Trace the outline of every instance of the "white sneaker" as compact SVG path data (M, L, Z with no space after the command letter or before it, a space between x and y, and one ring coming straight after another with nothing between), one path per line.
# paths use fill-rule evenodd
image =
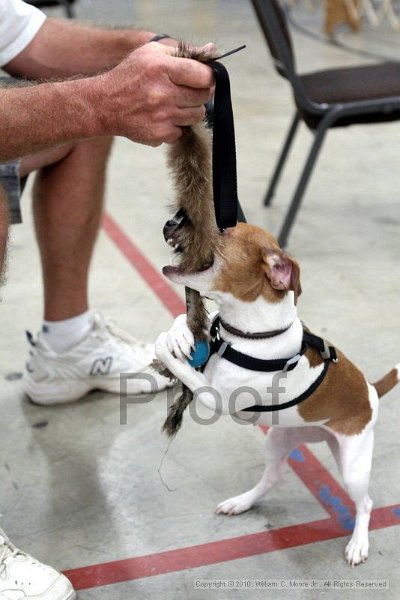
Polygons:
M72 600L76 598L75 592L69 580L63 575L51 567L40 563L32 557L16 548L0 528L0 600Z
M72 349L62 354L55 353L47 344L42 333L34 340L32 334L27 333L31 345L30 354L23 377L23 387L25 392L35 404L50 405L67 402L79 399L91 390L98 389L117 394L121 393L121 374L126 374L124 381L127 386L126 392L130 394L140 394L159 391L173 384L170 380L156 373L150 366L155 356L153 344L147 344L138 341L116 328L98 312L94 311L91 316L92 327L87 336Z

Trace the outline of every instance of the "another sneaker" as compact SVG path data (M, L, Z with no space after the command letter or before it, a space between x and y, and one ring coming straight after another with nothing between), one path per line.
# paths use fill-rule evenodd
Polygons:
M153 344L146 344L136 340L114 326L96 310L91 315L92 327L87 336L78 344L70 350L62 354L55 353L47 344L41 331L35 341L31 333L27 333L31 348L24 375L23 384L24 391L35 404L50 405L78 400L90 391L96 389L114 393L121 393L121 373L130 374L125 380L127 387L126 392L130 394L140 394L159 391L173 384L170 380L156 373L150 366L155 357Z
M29 555L16 548L0 528L0 600L72 600L76 598L75 592L69 580L63 575L51 567L39 562Z

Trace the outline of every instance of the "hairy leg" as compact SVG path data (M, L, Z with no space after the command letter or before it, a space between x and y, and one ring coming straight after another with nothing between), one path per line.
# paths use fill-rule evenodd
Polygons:
M90 263L102 213L106 168L113 138L102 137L84 141L72 146L65 146L23 158L21 165L21 176L38 169L34 185L33 206L36 233L41 256L44 288L44 318L52 322L70 318L85 312L88 308L88 276Z

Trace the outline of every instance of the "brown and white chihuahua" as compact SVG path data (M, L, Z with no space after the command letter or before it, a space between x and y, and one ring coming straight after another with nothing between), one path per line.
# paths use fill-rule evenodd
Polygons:
M249 491L224 501L217 506L216 513L235 515L251 508L278 480L285 462L292 450L304 442L327 441L334 455L349 494L356 506L355 528L344 553L350 566L366 561L369 549L368 528L372 503L368 493L374 438L374 428L378 411L378 399L399 382L400 364L375 384L370 384L358 368L339 351L305 329L297 314L297 299L301 292L299 264L281 249L271 234L256 226L241 223L223 233L212 265L198 272L188 273L178 266L165 266L163 272L171 281L190 287L218 304L218 313L211 324L214 351L201 372L191 367L187 360L191 355L194 339L186 324L186 315L179 316L169 332L161 334L156 343L156 354L172 373L188 387L199 401L212 410L271 427L267 436L265 452L266 467L260 481Z

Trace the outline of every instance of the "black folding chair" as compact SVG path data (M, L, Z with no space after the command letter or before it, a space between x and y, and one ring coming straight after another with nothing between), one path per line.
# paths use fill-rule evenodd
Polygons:
M65 13L68 18L75 18L76 16L74 9L73 4L76 0L24 0L29 4L33 5L39 8L43 8L56 6L60 6L64 8Z
M358 124L378 123L400 119L400 62L388 62L364 66L359 66L325 70L302 75L296 73L295 59L285 13L278 0L252 0L257 17L269 47L277 72L288 80L293 92L296 111L276 166L264 201L264 205L270 205L273 196L289 151L300 122L304 122L314 134L314 139L278 238L280 245L284 247L301 204L303 196L323 141L329 128Z

